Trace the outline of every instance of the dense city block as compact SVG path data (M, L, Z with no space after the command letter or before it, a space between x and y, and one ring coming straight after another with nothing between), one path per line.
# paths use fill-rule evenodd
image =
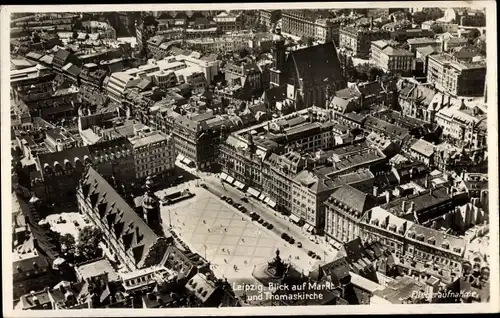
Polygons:
M392 9L342 9L35 13L11 14L10 107L12 167L12 233L14 309L26 310L47 309L210 307L443 303L488 302L490 281L485 11L468 8L396 8Z

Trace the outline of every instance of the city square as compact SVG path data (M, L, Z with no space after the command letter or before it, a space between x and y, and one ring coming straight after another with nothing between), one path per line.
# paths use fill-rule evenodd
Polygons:
M164 228L168 230L171 222L173 229L188 246L212 264L214 271L229 280L239 281L241 279L250 278L255 265L261 265L271 259L278 248L284 259L288 259L297 266L307 272L316 261L309 258L305 251L284 241L276 234L251 220L249 216L244 214L203 188L194 186L196 182L192 180L191 192L195 193L194 197L171 206L161 206L161 212ZM186 188L182 184L179 188Z

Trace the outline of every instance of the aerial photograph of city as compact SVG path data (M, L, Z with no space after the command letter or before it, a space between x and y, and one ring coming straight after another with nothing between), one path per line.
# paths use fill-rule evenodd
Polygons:
M159 308L490 303L490 263L499 266L491 261L489 200L487 107L486 8L432 7L375 8L369 8L214 10L126 11L10 12L10 64L1 70L10 75L10 136L11 184L3 195L13 203L7 226L12 270L11 303L13 311L118 308L145 309Z

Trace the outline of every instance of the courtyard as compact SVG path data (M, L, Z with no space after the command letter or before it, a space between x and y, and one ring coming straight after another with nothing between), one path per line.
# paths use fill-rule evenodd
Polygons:
M308 256L306 251L295 246L291 246L274 233L255 222L251 221L250 217L238 211L230 205L206 190L200 187L193 186L193 182L178 187L183 188L189 187L190 191L196 193L194 197L185 201L169 206L162 206L161 211L164 229L168 230L171 224L173 229L179 236L191 249L207 259L212 264L212 268L217 276L226 278L231 282L239 282L251 280L254 267L270 261L275 255L276 249L280 250L283 259L289 259L297 267L307 272L314 263ZM159 191L156 195L163 195L165 191ZM175 190L170 188L167 193Z

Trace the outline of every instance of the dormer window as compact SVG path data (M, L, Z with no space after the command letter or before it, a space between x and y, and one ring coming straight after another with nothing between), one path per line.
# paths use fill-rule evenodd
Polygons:
M442 243L441 247L445 249L449 249L449 242L446 241Z

